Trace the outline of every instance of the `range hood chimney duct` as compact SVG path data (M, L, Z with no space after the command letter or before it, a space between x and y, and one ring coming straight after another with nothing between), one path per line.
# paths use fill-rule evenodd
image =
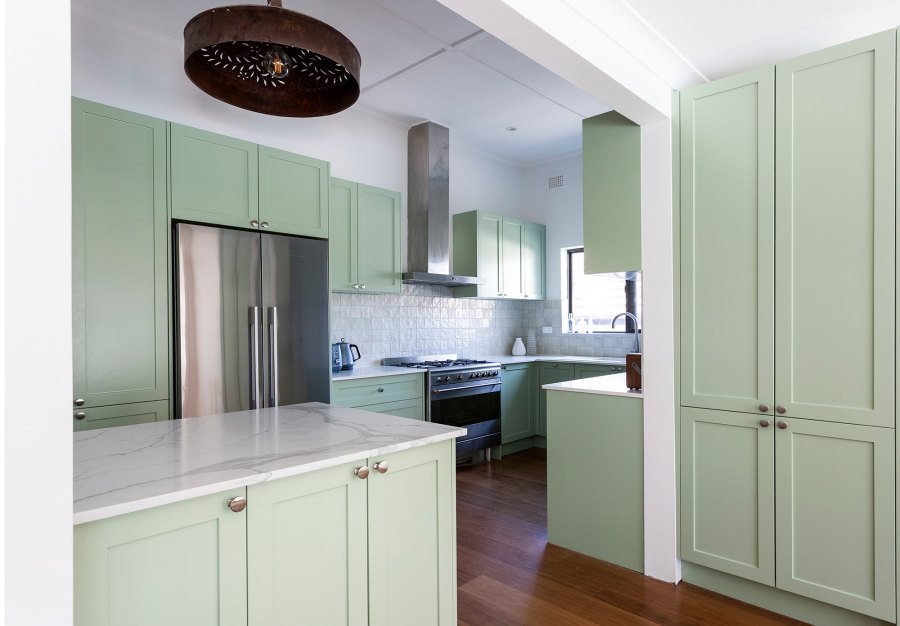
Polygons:
M430 122L426 122L411 128L408 133L408 271L403 274L403 282L411 284L429 284L455 287L483 283L478 278L452 275L450 269L449 235L450 231L449 188L449 128Z

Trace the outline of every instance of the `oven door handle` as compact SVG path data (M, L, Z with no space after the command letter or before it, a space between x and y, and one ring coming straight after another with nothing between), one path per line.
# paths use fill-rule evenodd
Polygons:
M502 383L499 382L491 382L489 383L476 385L464 386L442 389L432 389L431 392L433 394L437 394L463 390L472 389L484 388L498 386Z

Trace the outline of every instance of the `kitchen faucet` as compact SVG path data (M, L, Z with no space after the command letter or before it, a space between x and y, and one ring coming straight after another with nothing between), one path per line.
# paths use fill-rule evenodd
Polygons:
M639 331L639 325L637 317L633 314L629 312L624 312L615 316L612 321L611 328L615 328L616 320L623 316L630 317L634 323L634 348L633 352L637 353L641 353L641 347Z

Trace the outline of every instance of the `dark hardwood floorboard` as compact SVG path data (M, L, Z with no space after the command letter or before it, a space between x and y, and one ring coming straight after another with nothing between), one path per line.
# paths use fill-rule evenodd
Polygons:
M458 623L463 626L639 625L704 625L760 626L802 623L682 582L677 587L546 542L546 456L544 450L531 449L488 463L458 469L457 473L458 557Z

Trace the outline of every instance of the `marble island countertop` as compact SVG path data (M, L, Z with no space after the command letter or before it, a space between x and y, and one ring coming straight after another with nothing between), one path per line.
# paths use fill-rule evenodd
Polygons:
M638 398L643 398L642 390L629 390L626 385L626 373L615 374L569 381L544 385L543 389L550 391L558 391L620 396Z
M308 403L289 406L80 432L74 435L74 525L276 479L454 438L466 434L464 429L320 403Z

